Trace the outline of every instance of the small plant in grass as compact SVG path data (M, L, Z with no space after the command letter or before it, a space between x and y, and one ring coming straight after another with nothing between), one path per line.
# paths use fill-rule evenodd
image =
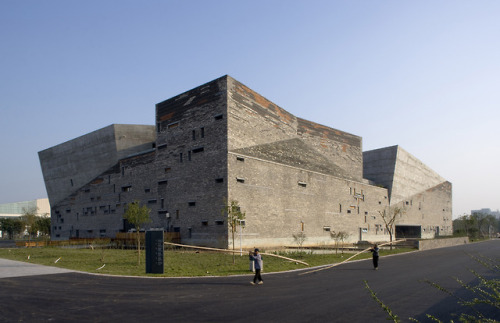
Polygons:
M94 239L90 245L90 248L94 251L95 249L99 250L100 258L101 263L104 263L105 259L105 250L108 249L108 248L110 244L110 239Z
M292 235L294 239L295 242L299 248L300 251L302 251L302 247L304 243L307 239L307 238L306 234L302 231L299 231L301 232Z

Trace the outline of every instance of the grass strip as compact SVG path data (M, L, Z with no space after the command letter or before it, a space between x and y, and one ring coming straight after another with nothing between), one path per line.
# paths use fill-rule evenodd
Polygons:
M141 265L137 265L137 250L129 250L98 248L91 249L82 248L40 247L38 248L0 248L0 258L8 259L92 273L98 273L115 275L169 277L220 276L251 274L249 270L249 260L248 255L236 256L236 261L234 265L232 255L224 253L178 249L165 249L164 256L164 274L145 274L145 251L141 252L142 258ZM281 252L277 254L302 260L313 266L326 265L340 262L346 259L351 254L313 254L309 252ZM264 272L276 272L308 268L302 264L273 257L264 257ZM381 250L380 256L397 253L412 251L413 249ZM362 254L353 260L371 258L371 254Z

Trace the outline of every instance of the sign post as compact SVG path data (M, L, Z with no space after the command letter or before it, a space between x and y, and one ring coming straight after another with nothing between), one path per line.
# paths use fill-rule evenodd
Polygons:
M164 274L164 246L163 231L147 231L146 234L145 244L146 254L146 273L160 274Z

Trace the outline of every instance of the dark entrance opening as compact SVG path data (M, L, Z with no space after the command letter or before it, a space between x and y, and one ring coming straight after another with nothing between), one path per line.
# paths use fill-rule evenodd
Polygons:
M396 238L400 239L407 238L421 238L421 226L401 225L396 225Z

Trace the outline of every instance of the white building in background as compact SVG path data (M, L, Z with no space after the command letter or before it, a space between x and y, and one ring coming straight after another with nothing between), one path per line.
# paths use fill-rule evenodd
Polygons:
M28 201L16 202L10 203L0 204L0 218L17 218L23 215L27 211L32 210L36 210L36 216L50 216L50 206L48 198L44 198ZM0 229L0 237L3 237L3 233Z

